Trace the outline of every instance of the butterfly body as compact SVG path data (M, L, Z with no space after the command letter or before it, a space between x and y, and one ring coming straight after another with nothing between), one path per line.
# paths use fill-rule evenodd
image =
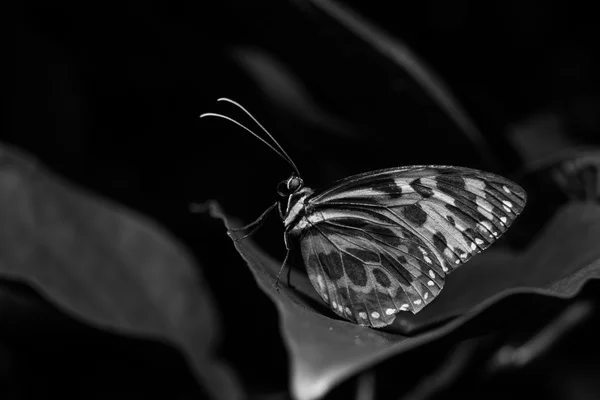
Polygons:
M382 328L392 323L397 313L403 311L418 312L437 297L442 289L447 274L487 247L503 233L523 209L526 199L525 191L514 183L499 176L472 169L443 166L411 166L369 172L341 180L328 189L318 193L307 187L295 174L280 184L279 194L284 197L279 209L285 228L284 240L288 251L299 249L310 280L320 297L337 315L357 324Z

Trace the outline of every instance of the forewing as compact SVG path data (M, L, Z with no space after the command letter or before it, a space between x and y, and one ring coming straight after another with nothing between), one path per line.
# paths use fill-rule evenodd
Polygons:
M399 310L417 312L438 295L444 284L444 274L439 265L425 255L424 244L415 236L407 236L396 229L361 222L357 219L341 219L334 222L325 222L310 227L301 242L301 250L309 278L321 297L335 313L357 324L381 327L391 324Z

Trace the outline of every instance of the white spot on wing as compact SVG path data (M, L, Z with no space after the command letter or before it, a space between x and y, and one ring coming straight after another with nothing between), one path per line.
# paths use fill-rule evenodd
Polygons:
M418 299L414 301L414 302L415 305L419 305L423 302L419 299Z
M472 242L471 242L470 246L471 250L475 251L477 248L476 244Z
M513 206L513 205L510 201L506 200L503 200L502 203L508 207L512 208Z
M380 316L381 315L377 312L376 311L372 312L371 316L374 318L379 318Z
M475 242L479 245L481 245L485 242L479 238L475 238Z
M319 287L322 292L325 292L325 285L323 277L319 274L318 276L317 274L317 280Z
M402 311L407 311L409 308L409 304L402 304L400 308L398 308Z
M428 298L429 293L427 292L425 292L423 298L426 299Z
M454 254L449 248L445 248L443 252L445 256L449 259L453 259L454 258Z
M328 196L328 200L338 200L346 198L350 198L371 197L375 196L379 197L385 194L385 193L367 188L363 188L365 189L360 189L348 191L343 191L335 195Z
M444 272L448 272L448 268L444 265L442 265L442 268Z
M481 179L464 178L467 190L468 190L479 195L484 195L485 193L485 184Z
M429 276L433 279L435 279L435 274L433 270L429 270Z
M347 307L345 309L346 314L351 314L351 310Z
M477 197L476 200L477 207L477 211L482 214L485 218L489 220L493 220L494 219L494 215L492 214L488 208L489 206L487 202L487 201L480 197Z
M511 193L510 189L506 186L504 184L503 189L507 194L510 194Z
M332 303L332 306L335 310L337 308L337 304L334 300Z
M402 178L398 178L394 180L396 185L401 188L403 194L414 193L414 189Z
M432 261L429 257L425 256L424 255L424 259L427 263L432 264Z
M503 206L504 210L508 212L511 212L511 209L508 207L504 205Z
M507 222L507 218L504 216L500 218L501 221L506 224Z
M481 224L485 228L485 232L489 234L487 235L491 235L496 236L494 235L493 234L493 225L488 221L482 221ZM490 232L492 233L488 233L488 231Z
M434 189L433 192L433 197L445 202L451 205L455 205L455 200L451 197L439 191Z
M394 314L395 310L391 308L387 308L385 313L387 314L385 315L390 315Z
M431 280L429 280L427 284L429 286L433 286L436 284Z
M365 319L367 318L367 314L364 312L359 312L359 317Z

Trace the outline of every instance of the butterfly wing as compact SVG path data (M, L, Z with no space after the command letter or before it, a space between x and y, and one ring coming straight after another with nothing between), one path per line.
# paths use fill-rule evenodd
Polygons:
M437 296L443 287L445 275L494 242L512 223L524 207L527 198L524 190L513 182L499 176L472 169L441 166L414 166L372 172L344 179L329 189L309 199L306 210L306 225L300 242L302 255L310 279L318 293L338 315L360 324L378 327L389 325L398 311L409 311L416 313Z
M398 311L410 311L416 313L437 296L444 283L444 275L440 266L427 256L414 252L418 245L388 227L349 218L318 224L310 228L300 243L309 278L324 301L329 304L331 309L339 315L357 324L382 327L392 323ZM424 258L432 262L427 264Z

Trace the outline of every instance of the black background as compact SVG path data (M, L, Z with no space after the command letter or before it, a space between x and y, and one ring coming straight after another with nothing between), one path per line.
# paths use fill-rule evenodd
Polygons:
M227 212L249 223L276 199L276 184L291 173L291 168L257 140L235 126L219 120L197 118L202 112L219 112L252 126L238 110L214 100L228 96L248 108L292 156L308 186L321 188L344 176L374 169L411 164L451 164L490 169L509 175L525 163L505 135L512 125L539 112L551 113L564 119L570 140L577 144L596 141L599 113L596 14L581 3L517 1L485 2L459 0L386 3L345 2L377 25L405 42L443 78L481 128L502 163L493 167L400 67L386 59L309 4L302 2L244 1L189 2L184 5L164 2L78 3L20 3L4 10L2 19L12 43L4 49L9 71L2 76L6 103L2 140L31 152L49 168L93 192L115 200L158 220L195 252L218 303L225 334L221 351L235 366L246 384L266 392L286 385L285 356L276 328L277 318L273 305L257 291L249 272L232 248L220 225L189 212L189 204L217 198ZM279 87L279 101L257 84L239 56L257 53L276 59L309 92L315 107L356 127L350 132L332 130L307 120L300 109L283 101L290 88ZM280 224L274 217L256 238L273 255L282 258L284 253Z

